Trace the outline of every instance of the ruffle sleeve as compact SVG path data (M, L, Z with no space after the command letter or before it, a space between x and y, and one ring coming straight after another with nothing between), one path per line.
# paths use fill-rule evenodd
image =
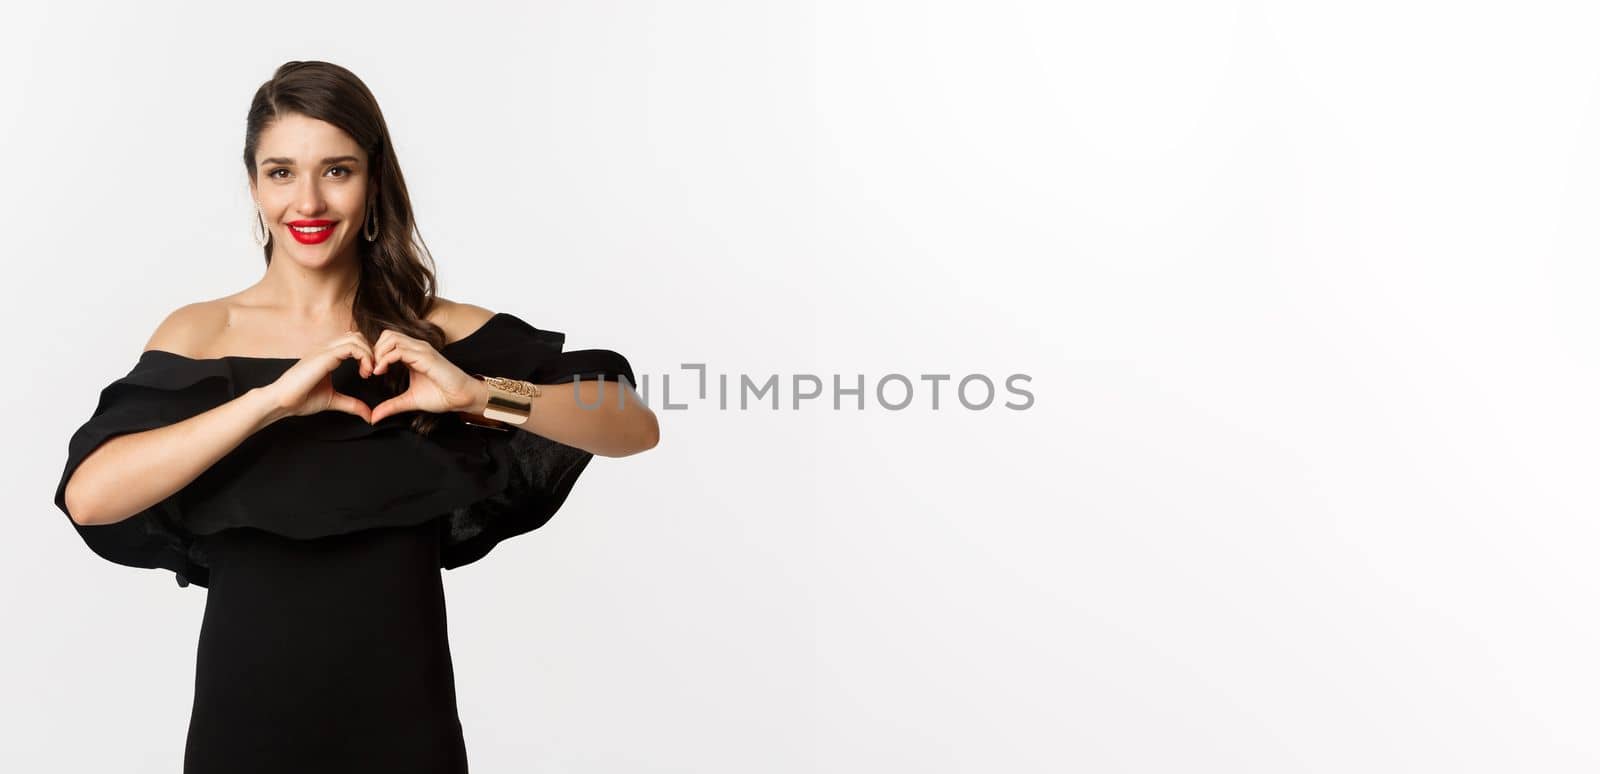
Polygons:
M228 361L181 361L164 357L164 353L145 353L127 375L102 389L94 414L69 439L66 465L55 493L55 504L68 518L89 548L107 560L134 567L172 569L184 586L186 578L205 585L208 570L198 557L190 556L190 542L182 528L175 494L130 518L106 525L83 525L71 520L65 497L68 480L90 453L115 436L158 428L195 416L232 398L235 381Z
M441 567L454 568L476 561L505 539L534 530L549 521L565 501L593 454L516 428L495 429L466 424L453 414L444 415L428 437L410 430L411 413L395 415L371 426L356 416L332 411L280 420L250 436L176 494L125 520L106 525L73 525L84 542L102 558L131 567L172 569L180 585L210 585L204 536L232 528L252 527L300 540L378 527L411 525L442 518ZM69 438L67 459L54 501L66 514L65 488L72 474L93 450L117 435L145 431L185 420L274 381L295 359L233 357L194 359L153 349L143 353L131 372L103 389L92 417ZM597 349L562 352L566 334L535 328L510 313L498 313L468 337L446 345L441 353L466 372L511 377L548 385L602 379L607 400L615 400L620 381L635 384L629 361L614 351ZM360 379L357 360L346 360L333 374L335 388L375 405L384 399L375 383Z
M472 446L490 460L485 469L506 473L506 480L485 497L468 499L448 513L448 531L442 550L441 565L449 570L478 560L501 541L534 530L548 522L565 501L594 454L517 428L493 429L459 423L450 426L440 440L448 443L458 432L468 434L478 442ZM623 380L631 388L636 381L628 359L613 350L591 349L562 352L566 334L536 328L508 313L498 313L492 321L501 324L459 342L447 355L466 372L511 377L543 385L602 380L602 400L615 401Z

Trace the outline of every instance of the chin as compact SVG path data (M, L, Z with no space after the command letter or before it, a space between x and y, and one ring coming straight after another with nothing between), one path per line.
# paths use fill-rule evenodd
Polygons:
M299 264L311 268L324 266L336 263L347 250L347 246L339 245L330 246L326 244L318 245L303 245L295 243L287 253Z

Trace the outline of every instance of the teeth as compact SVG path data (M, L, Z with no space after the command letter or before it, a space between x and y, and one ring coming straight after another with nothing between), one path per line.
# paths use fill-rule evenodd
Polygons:
M331 228L331 226L325 226L310 228L291 226L292 229L298 232L310 234L311 233L317 233Z

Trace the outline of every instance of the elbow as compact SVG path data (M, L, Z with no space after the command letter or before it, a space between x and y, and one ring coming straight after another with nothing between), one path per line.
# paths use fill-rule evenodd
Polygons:
M641 446L638 450L638 452L648 451L656 447L660 439L659 427L652 413L651 420Z
M631 456L654 448L659 443L659 425L654 413L646 411L645 419L640 421L632 431L625 436L627 440L614 450L603 455L616 458Z
M655 414L647 411L646 416L648 420L645 424L642 433L641 444L636 453L646 451L655 448L659 441L660 437L659 423Z
M76 524L82 526L93 526L102 522L94 515L93 510L89 503L85 502L81 488L75 488L76 477L67 484L63 500L65 509L69 518Z

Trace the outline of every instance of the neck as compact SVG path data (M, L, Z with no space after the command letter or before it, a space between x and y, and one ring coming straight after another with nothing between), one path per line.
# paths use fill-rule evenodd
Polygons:
M312 322L338 318L348 321L352 316L354 294L360 279L360 266L354 257L334 260L324 267L307 266L275 253L265 275L256 287L259 302L279 309L291 319Z

